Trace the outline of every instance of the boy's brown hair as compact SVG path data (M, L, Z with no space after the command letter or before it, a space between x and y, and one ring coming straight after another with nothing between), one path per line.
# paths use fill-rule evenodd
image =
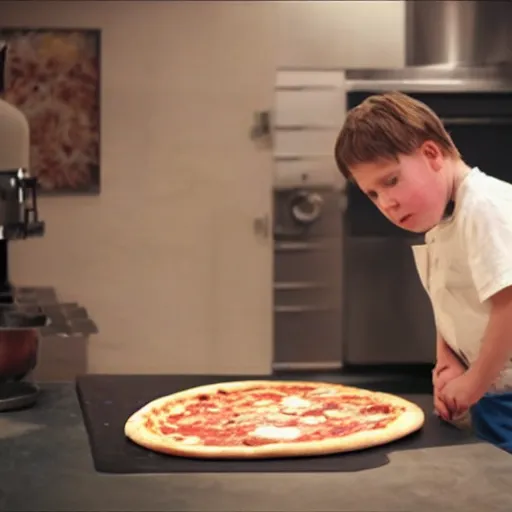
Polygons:
M459 151L437 115L426 104L398 91L368 97L360 104L349 111L335 144L335 157L338 168L347 179L351 178L350 168L358 164L382 161L396 160L400 154L411 155L427 140L435 142L446 157L460 158Z

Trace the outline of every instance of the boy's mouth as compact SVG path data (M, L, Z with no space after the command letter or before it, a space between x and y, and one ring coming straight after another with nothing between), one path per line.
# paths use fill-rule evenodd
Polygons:
M409 214L404 216L399 219L399 224L403 224L407 222L412 216L412 214Z

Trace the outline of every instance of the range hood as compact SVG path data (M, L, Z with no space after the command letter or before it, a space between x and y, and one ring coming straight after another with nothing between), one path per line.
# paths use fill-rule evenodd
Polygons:
M512 2L508 0L497 1L493 0L405 0L405 20L406 66L432 66L449 68L488 67L508 65L512 63L512 34L510 27L512 20Z
M403 67L387 69L378 68L346 70L346 86L348 90L362 90L443 91L491 91L512 93L512 32L509 28L512 21L512 0L405 0L405 63Z

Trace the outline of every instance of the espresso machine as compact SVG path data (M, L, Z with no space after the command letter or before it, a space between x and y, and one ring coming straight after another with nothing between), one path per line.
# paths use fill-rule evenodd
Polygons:
M36 307L19 304L15 287L10 283L8 267L8 242L44 235L45 223L39 220L36 201L37 187L37 179L29 175L29 123L21 111L7 102L0 100L0 411L26 406L33 403L38 393L37 385L22 380L34 367L37 359L39 329L48 323L48 318Z
M31 406L37 401L41 390L31 375L37 363L41 343L51 336L71 338L87 336L98 332L97 325L88 317L87 310L75 303L59 302L52 288L16 287L9 279L9 258L8 243L17 243L31 237L42 237L45 232L45 223L39 219L37 205L38 180L29 174L30 134L28 121L23 113L12 105L0 99L0 413Z

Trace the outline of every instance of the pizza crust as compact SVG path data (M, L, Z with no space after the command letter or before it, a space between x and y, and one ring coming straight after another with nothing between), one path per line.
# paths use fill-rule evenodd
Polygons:
M313 456L347 452L365 449L389 443L404 437L418 430L424 425L425 417L423 410L415 404L395 395L338 384L312 381L246 381L224 382L195 387L153 400L131 415L125 424L124 433L133 442L151 450L171 455L199 458L236 458L247 459ZM325 439L320 441L307 441L266 444L259 446L206 446L189 441L178 441L169 436L160 436L147 429L145 424L151 411L179 400L195 397L200 394L215 395L218 390L232 391L239 390L249 390L256 386L263 386L268 388L292 386L315 385L323 389L331 389L335 392L369 397L374 401L404 408L405 412L401 413L398 418L385 427L377 430L362 431L334 438Z

